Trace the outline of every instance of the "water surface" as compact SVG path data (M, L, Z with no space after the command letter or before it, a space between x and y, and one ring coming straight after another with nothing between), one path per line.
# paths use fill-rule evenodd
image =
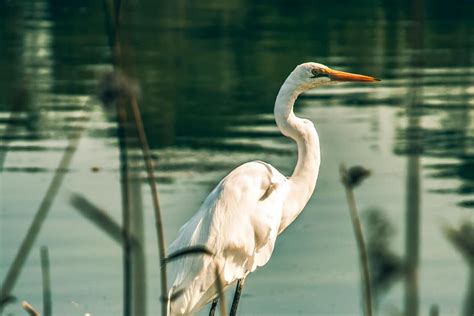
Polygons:
M417 288L410 277L396 276L378 296L378 315L427 315L432 305L438 305L443 315L459 315L467 287L468 267L442 233L441 224L473 220L474 195L473 56L473 21L471 1L457 1L455 7L441 1L363 1L349 4L276 1L195 1L147 1L125 3L122 40L126 70L140 86L140 104L147 134L157 163L158 181L167 242L174 240L178 229L196 210L211 189L228 171L244 162L257 159L267 161L286 174L290 174L296 162L296 145L279 134L273 119L273 103L280 85L296 64L313 60L337 69L373 75L384 79L378 85L344 84L312 91L299 98L295 108L297 115L313 120L320 136L323 159L317 189L304 212L279 239L271 261L248 278L239 310L241 315L360 315L360 291L357 253L343 188L339 182L339 163L364 165L372 170L372 176L355 192L362 214L377 214L388 230L375 231L394 258L405 261L418 279ZM122 248L75 211L69 201L71 193L79 193L107 211L117 222L121 221L120 165L115 114L103 108L95 95L98 78L113 67L102 3L95 1L76 2L31 0L22 2L6 1L0 4L0 168L0 244L0 278L4 278L68 143L67 136L82 128L86 128L62 186L12 294L42 307L39 247L47 244L50 252L54 313L60 315L117 315L122 313ZM147 281L147 315L159 313L159 273L152 207L139 150L130 149L131 171L143 184L133 197L143 201ZM6 307L5 314L24 315L18 304Z

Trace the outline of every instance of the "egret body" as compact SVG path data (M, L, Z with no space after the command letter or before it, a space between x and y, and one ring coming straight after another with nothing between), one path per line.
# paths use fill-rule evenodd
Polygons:
M261 161L254 161L243 164L232 171L217 185L205 200L197 212L179 231L179 235L170 247L170 253L187 247L201 245L213 252L215 256L195 255L184 257L172 264L170 272L170 294L182 290L182 294L170 304L171 315L184 315L193 314L217 297L215 268L217 267L224 288L238 280L243 280L251 272L268 262L272 254L277 236L285 230L302 211L313 193L318 176L321 159L318 134L312 122L298 117L293 113L293 107L298 95L307 90L333 83L347 81L373 82L378 80L372 77L337 71L317 63L305 63L296 67L287 78L280 89L275 102L274 113L276 123L282 134L294 140L298 149L298 160L291 177L286 177L269 164Z

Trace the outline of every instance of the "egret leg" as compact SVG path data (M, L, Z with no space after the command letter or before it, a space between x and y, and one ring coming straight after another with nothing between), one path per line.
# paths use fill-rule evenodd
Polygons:
M241 294L243 290L245 280L245 276L244 278L238 280L234 296L231 308L230 315L231 316L236 316L237 312L237 310Z
M209 312L209 316L214 316L215 312L218 302L218 298L217 298L213 300L212 303L211 308Z

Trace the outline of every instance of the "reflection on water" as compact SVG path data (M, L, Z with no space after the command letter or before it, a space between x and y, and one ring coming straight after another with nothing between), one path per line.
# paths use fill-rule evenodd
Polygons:
M442 1L363 2L350 4L273 2L157 1L147 0L136 3L126 1L122 26L128 72L139 82L143 117L157 166L168 240L176 236L177 229L194 211L213 185L234 166L254 158L269 161L283 172L290 173L295 160L295 145L280 135L273 122L273 104L278 88L295 64L305 61L318 61L338 69L377 75L384 80L377 86L339 85L310 92L298 100L296 112L315 121L322 141L323 165L317 191L304 213L280 241L271 263L250 279L240 311L244 313L358 314L357 265L351 231L347 221L343 195L336 175L339 162L360 162L374 170L374 177L360 191L361 206L378 205L387 212L398 234L393 237L394 253L406 254L408 269L418 281L411 290L396 283L379 297L378 312L389 315L404 308L426 315L432 306L439 306L442 314L455 314L461 309L464 289L449 285L467 278L467 270L439 230L439 220L471 219L474 205L474 129L471 120L474 103L473 26L471 1L459 1L452 7ZM105 111L94 98L86 108L84 100L95 93L98 77L112 68L102 2L90 1L79 2L33 0L0 2L0 99L1 237L0 278L4 276L65 148L68 136L91 122L67 173L66 182L41 233L41 244L49 245L54 305L57 314L94 314L111 315L121 313L121 251L70 210L67 199L70 192L80 192L121 220L117 126L114 112ZM144 192L149 312L157 310L158 300L156 253L148 191ZM38 256L32 252L14 294L38 302L40 298L37 276ZM132 139L128 157L130 175L145 180L141 155ZM12 313L23 313L12 306ZM133 196L140 196L135 186Z

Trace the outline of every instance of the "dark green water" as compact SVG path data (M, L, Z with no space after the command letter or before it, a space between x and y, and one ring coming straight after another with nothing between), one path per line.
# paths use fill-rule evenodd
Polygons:
M316 192L301 217L280 237L271 261L249 277L239 310L242 315L361 315L357 253L344 194L338 175L339 163L361 164L371 169L373 174L355 193L364 218L373 249L381 265L377 309L379 315L426 315L433 305L439 306L442 315L458 315L462 310L468 285L468 267L441 231L442 224L474 223L474 83L474 6L471 1L362 1L356 2L254 1L148 1L124 2L121 40L125 67L140 88L140 104L153 154L156 158L167 242L173 241L178 229L195 211L210 190L228 171L244 162L257 159L270 162L284 173L290 174L297 158L294 144L279 134L273 119L273 103L280 86L295 65L308 61L320 62L332 68L382 77L380 85L339 85L313 91L298 99L296 113L315 122L321 139L323 162ZM98 79L113 66L102 1L1 1L0 7L0 280L5 276L66 147L68 135L83 127L87 127L61 188L12 294L42 307L39 246L49 246L54 310L55 315L120 315L122 311L122 248L74 210L69 201L71 193L80 193L109 212L118 223L121 219L120 166L115 115L105 110L95 96ZM142 193L134 192L136 200L142 197L145 214L144 232L147 280L147 315L159 314L159 274L152 206L138 149L130 149L131 171L142 178ZM24 315L18 303L6 307L4 314ZM406 262L406 273L396 272L401 261Z

